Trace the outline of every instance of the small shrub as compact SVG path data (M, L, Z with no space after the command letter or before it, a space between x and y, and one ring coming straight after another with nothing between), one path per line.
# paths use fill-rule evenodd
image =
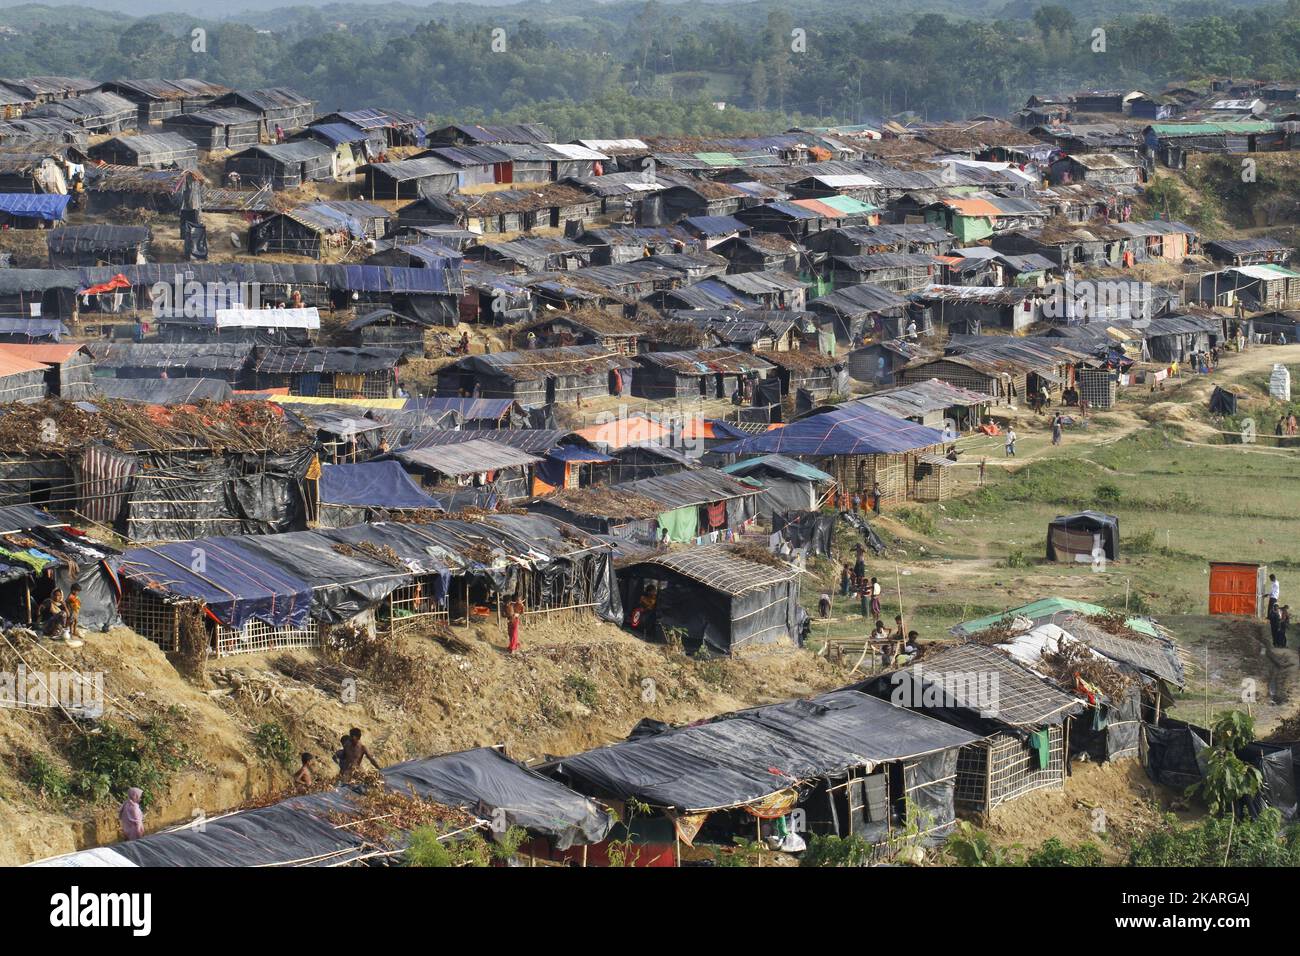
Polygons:
M564 680L564 686L573 692L578 701L589 709L595 709L599 702L598 688L591 680L581 675L567 675Z
M41 754L35 753L30 755L23 770L23 779L27 786L43 799L55 804L63 804L72 794L72 786L66 774L45 756Z
M993 867L1010 865L1011 861L1007 851L994 845L988 834L965 821L959 821L957 828L948 838L944 845L944 852L959 865L974 867Z
M294 766L295 747L280 723L266 722L259 726L254 735L254 744L259 755L265 760L276 762L286 768Z
M860 836L854 835L844 838L833 835L811 834L808 840L808 845L800 860L800 867L854 867L867 865L871 859L872 847Z
M932 513L922 508L904 508L895 513L897 518L913 531L931 537L936 531L936 525Z
M150 795L164 786L171 773L188 763L188 751L176 737L172 722L163 718L153 718L140 724L141 737L137 737L110 721L100 721L92 731L74 736L71 746L72 763L78 772L73 777L73 788L85 799L101 800L111 796L123 798L132 786L144 790L146 806Z
M1119 502L1123 496L1120 488L1112 483L1105 482L1098 485L1094 488L1093 495L1094 500L1101 504L1114 504Z
M1020 549L1016 549L1009 552L1009 553L1002 563L1003 567L1011 569L1027 568L1031 566L1032 562L1030 558Z
M1127 551L1134 554L1144 554L1153 552L1156 548L1154 530L1147 529L1134 533L1130 533L1124 541L1124 546Z
M1090 842L1085 842L1075 847L1069 847L1056 838L1048 838L1037 850L1026 856L1025 865L1032 867L1095 867L1103 865L1103 858L1100 849Z

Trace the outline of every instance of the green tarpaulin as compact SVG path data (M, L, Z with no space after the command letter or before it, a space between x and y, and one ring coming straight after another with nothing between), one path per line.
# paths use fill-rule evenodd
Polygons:
M670 540L674 542L689 542L694 540L698 533L698 506L692 505L661 514L658 519L658 526L660 530L667 529Z

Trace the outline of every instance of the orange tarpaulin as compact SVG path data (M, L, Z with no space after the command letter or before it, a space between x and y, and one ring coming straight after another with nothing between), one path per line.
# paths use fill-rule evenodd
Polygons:
M127 278L122 274L117 274L108 281L91 286L83 290L81 294L98 294L112 292L122 289L130 288L131 284Z

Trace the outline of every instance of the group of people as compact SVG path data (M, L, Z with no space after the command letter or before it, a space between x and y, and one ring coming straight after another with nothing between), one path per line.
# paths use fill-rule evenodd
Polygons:
M74 640L77 634L81 605L81 585L73 583L66 596L61 588L54 588L49 595L37 608L36 622L41 634L46 637L67 640Z
M879 516L881 509L883 491L878 481L874 481L869 495L864 496L858 491L851 492L843 488L836 496L837 509L841 512L863 512L869 509Z
M1280 437L1295 437L1300 429L1296 414L1292 412L1287 415L1278 419L1275 429L1275 436Z

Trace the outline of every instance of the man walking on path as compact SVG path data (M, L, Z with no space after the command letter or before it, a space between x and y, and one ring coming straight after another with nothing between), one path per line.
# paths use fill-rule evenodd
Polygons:
M1057 447L1062 443L1063 431L1062 420L1060 414L1053 416L1052 427L1052 444Z
M1016 457L1016 452L1015 445L1017 437L1013 427L1009 427L1006 433L1005 440L1005 451L1006 457Z

